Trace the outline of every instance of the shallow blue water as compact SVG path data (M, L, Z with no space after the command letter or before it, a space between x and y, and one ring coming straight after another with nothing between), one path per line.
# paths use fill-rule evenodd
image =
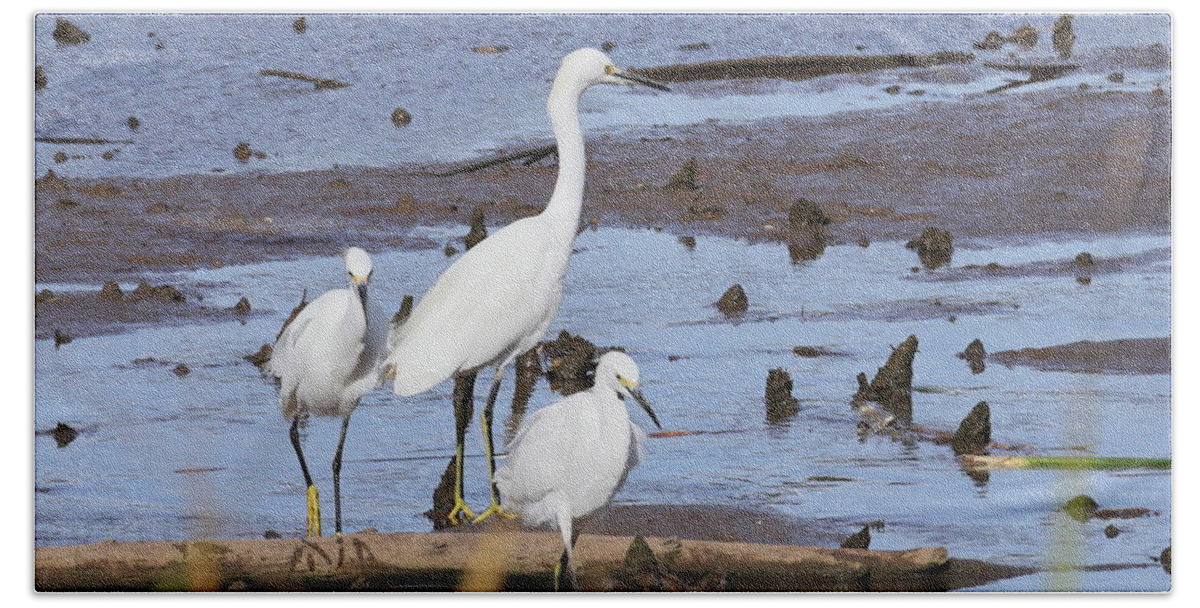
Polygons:
M156 176L213 171L291 171L345 165L383 166L455 160L506 144L550 139L543 102L561 56L578 47L615 43L611 56L620 66L647 66L776 55L967 51L991 29L1008 33L1025 23L1046 30L1033 56L1049 55L1049 30L1057 14L928 15L912 14L840 15L308 15L308 32L297 36L290 25L297 15L70 15L93 38L86 44L62 47L53 41L54 15L35 18L35 62L44 68L50 84L35 96L35 135L43 137L84 137L134 141L130 144L94 145L36 144L36 174L52 169L65 176ZM723 83L679 83L671 95L601 86L585 97L583 124L590 133L659 124L682 125L709 120L744 121L768 117L821 114L935 100L959 100L1005 83L1010 74L979 68L967 84L922 84L926 96L887 95L852 78L824 78L805 82L736 87ZM1080 14L1075 21L1077 55L1114 47L1171 46L1170 19L1165 15ZM261 69L289 70L353 83L347 88L315 92L310 84L258 74ZM1169 88L1170 74L1130 71L1120 89ZM1099 89L1119 87L1103 79L1106 74L1084 74L1040 86L1074 86L1082 80ZM268 157L239 165L231 152L243 140ZM389 119L397 106L409 110L414 122L402 130ZM511 50L496 54L473 53L471 47L506 44ZM703 41L712 46L702 51L682 51L678 46ZM140 119L137 132L125 126L130 115ZM60 165L52 159L59 152L75 157ZM1005 57L1012 47L979 58Z
M604 229L579 236L563 305L551 332L566 329L602 345L623 345L641 366L644 386L667 430L739 431L650 440L650 456L617 497L619 504L702 503L767 508L804 518L886 522L871 545L882 550L945 544L953 556L1046 567L1053 548L1076 543L1084 565L1147 563L1171 542L1171 474L1142 472L994 472L984 485L964 475L947 446L907 445L878 436L859 443L849 402L858 371L875 372L895 344L914 333L922 342L915 363L914 419L919 425L952 431L978 400L990 403L995 441L1032 446L1038 454L1170 457L1171 376L1079 374L990 366L979 376L953 355L978 336L989 351L1077 341L1170 335L1170 258L1152 257L1081 286L1070 276L1026 276L939 283L913 280L916 256L896 241L831 247L817 260L793 266L784 247L703 236L691 251L670 235L651 231ZM244 294L262 314L248 321L165 328L148 327L120 335L81 338L56 351L48 340L35 343L36 426L45 429L62 420L82 428L83 436L62 450L46 436L36 441L36 545L209 536L254 539L270 528L292 536L303 532L303 486L271 383L240 358L271 339L304 287L315 293L344 281L340 258L327 257L163 275L155 279L203 291L210 306L230 306ZM424 511L454 445L448 382L428 393L404 400L383 389L370 394L353 417L343 474L347 530L427 531ZM1170 248L1168 236L1130 234L1035 244L979 240L958 246L953 264L1066 262L1085 249L1101 260ZM440 250L376 252L372 295L392 309L405 293L421 293L449 263ZM1103 507L1149 507L1159 515L1117 523L1124 533L1106 540L1102 523L1077 524L1054 510L1077 493L1090 493ZM791 372L803 410L786 425L767 425L762 399L766 370L778 366ZM1163 590L1171 579L1156 568L1086 573L1086 589ZM331 512L328 464L336 439L336 422L318 419L309 426L306 450ZM877 312L937 298L946 303L991 302L980 314L910 315L883 321ZM710 305L734 281L744 285L752 305L748 319L778 319L729 323ZM468 502L487 502L482 458L468 460ZM998 583L989 589L1041 590L1051 583L1042 575ZM798 359L791 351L794 345L824 345L846 356ZM438 241L465 233L465 227L421 228ZM555 398L542 383L529 407L541 407ZM468 451L478 455L483 443L476 427L468 437ZM174 362L186 362L193 372L183 379L170 373ZM508 424L507 391L496 423ZM172 364L132 364L143 357L156 357ZM640 411L631 412L636 423L651 425ZM817 475L853 481L813 481Z

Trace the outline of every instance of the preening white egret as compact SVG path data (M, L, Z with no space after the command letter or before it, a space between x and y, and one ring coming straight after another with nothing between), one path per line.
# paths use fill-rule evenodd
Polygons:
M394 393L404 396L419 394L455 375L471 374L484 366L496 366L482 418L492 503L475 521L500 512L500 498L493 482L494 464L491 427L494 403L506 368L516 356L534 347L542 339L557 313L562 297L564 280L581 209L585 172L585 152L577 105L584 90L595 84L641 84L662 90L668 87L618 69L604 53L586 47L564 57L550 91L547 108L557 142L559 165L557 182L547 207L539 215L514 222L467 251L438 278L403 325L395 330L389 344L388 366L394 366ZM456 397L456 471L455 504L448 517L457 524L460 517L475 517L463 499L463 439L473 411L473 388Z
M640 391L638 367L630 357L620 352L608 352L599 359L593 388L572 395L535 413L521 426L510 447L508 456L496 474L496 482L506 506L517 512L530 525L552 525L561 531L565 550L555 573L556 588L566 584L576 588L573 561L573 546L577 537L573 530L573 522L606 505L623 484L628 473L644 456L644 432L631 421L623 400L630 396L643 407L655 425L661 427L653 410Z
M330 290L306 305L282 331L274 346L272 356L265 369L280 380L279 395L283 416L291 421L290 438L298 458L307 488L307 530L309 536L321 536L319 494L306 464L299 437L299 422L310 415L342 418L341 432L332 465L335 506L335 527L338 534L342 533L340 482L342 455L350 417L363 395L380 383L380 363L386 343L386 328L379 312L368 305L367 288L373 270L370 258L362 249L351 247L345 251L345 264L352 288Z

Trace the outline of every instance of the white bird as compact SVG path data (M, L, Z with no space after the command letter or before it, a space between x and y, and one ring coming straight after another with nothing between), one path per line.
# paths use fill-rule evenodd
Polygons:
M335 503L335 527L338 534L342 533L340 482L342 454L350 417L362 396L380 383L380 362L386 346L386 327L380 311L368 306L367 289L373 271L370 256L360 248L352 247L345 251L345 265L353 288L329 290L303 308L278 336L265 370L279 379L279 397L283 416L291 421L290 438L300 463L307 489L307 528L309 536L320 536L319 493L309 472L300 443L299 422L311 415L342 418L341 433L332 465Z
M629 471L644 458L644 431L631 421L623 400L630 396L643 407L657 427L662 428L653 410L639 389L639 373L635 362L626 354L614 351L604 354L598 361L593 388L572 395L533 414L521 427L509 448L509 454L495 477L506 506L518 512L530 525L549 525L561 530L564 547L563 555L555 571L556 588L564 582L576 588L573 561L573 546L577 537L572 523L606 505L623 484Z
M492 503L475 521L480 521L500 511L499 496L494 484L494 459L491 428L494 403L507 366L516 356L534 347L545 334L559 309L568 262L579 220L585 178L585 152L577 105L584 90L596 84L641 84L667 91L666 86L619 70L603 52L585 47L564 57L549 94L547 108L557 142L559 170L555 188L546 209L538 215L516 221L469 249L437 279L407 320L390 338L387 367L394 369L394 393L405 397L421 393L453 376L470 376L462 395L456 391L456 469L455 504L448 517L456 525L460 516L475 518L463 499L463 440L473 409L473 374L484 366L496 366L482 418Z

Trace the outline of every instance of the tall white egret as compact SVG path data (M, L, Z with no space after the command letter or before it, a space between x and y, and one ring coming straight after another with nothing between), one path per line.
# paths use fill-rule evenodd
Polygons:
M386 346L386 327L379 311L368 306L367 287L373 271L370 256L360 248L352 247L345 251L345 266L351 280L351 289L332 289L306 305L281 332L265 369L280 380L279 395L283 416L291 421L290 438L298 458L307 488L307 531L309 536L321 536L319 494L306 464L299 437L299 422L310 415L340 417L342 421L340 436L332 465L335 507L335 526L337 534L342 534L340 479L343 450L350 418L361 397L380 383L380 362Z
M506 368L516 356L534 347L545 334L556 315L562 298L564 279L580 215L585 175L585 152L577 102L586 89L597 84L640 84L667 91L667 86L619 70L603 52L585 47L569 54L562 60L546 105L557 142L559 169L554 191L545 210L537 216L518 220L484 239L445 270L390 341L389 367L394 366L394 393L404 396L419 394L455 375L468 375L485 366L496 366L482 418L492 503L475 521L480 521L500 511L500 498L493 481L495 466L491 432L494 403ZM455 504L448 516L452 523L475 516L463 500L463 441L473 408L473 383L465 383L466 389L455 395L456 437L456 469Z
M573 560L573 546L578 536L572 523L606 505L623 484L629 471L644 457L644 432L631 421L623 400L630 396L643 407L657 427L662 428L653 410L639 389L639 371L633 360L622 352L608 352L599 359L593 388L572 395L533 414L521 427L509 448L509 455L496 474L496 483L506 504L531 525L552 525L561 531L565 549L555 572L556 588L565 582L576 588Z

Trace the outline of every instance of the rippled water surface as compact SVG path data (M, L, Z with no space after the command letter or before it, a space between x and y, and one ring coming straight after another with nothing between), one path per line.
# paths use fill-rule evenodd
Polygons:
M953 556L1044 567L1050 547L1074 544L1086 565L1146 563L1171 541L1171 473L999 471L983 482L964 475L948 447L873 437L860 443L849 401L858 371L874 373L894 346L913 333L921 340L915 366L914 419L922 426L951 431L978 400L990 402L995 441L1028 445L1038 454L1170 457L1170 375L1117 375L1035 371L992 364L979 376L953 355L977 337L992 351L1075 341L1170 336L1170 237L1125 235L1036 244L980 241L957 248L953 265L1067 262L1083 250L1100 259L1129 255L1140 261L1081 285L1071 276L1020 275L959 281L928 281L910 271L917 257L897 242L831 246L816 260L794 266L784 246L702 237L692 251L664 232L605 229L578 237L562 309L550 332L567 329L602 345L623 345L640 365L645 388L667 430L738 431L650 440L650 456L617 497L619 504L703 503L774 509L797 517L886 523L873 537L872 549L945 545ZM48 341L36 342L36 428L67 422L83 430L80 439L60 450L48 436L36 440L36 543L40 545L208 536L255 539L268 529L299 536L303 527L303 484L271 383L241 357L270 341L304 287L314 294L344 281L340 258L328 257L163 275L157 278L205 295L206 306L231 306L244 294L259 313L247 321L164 328L147 327L118 335L80 338L58 350ZM343 478L347 530L424 531L430 523L421 515L454 447L449 382L417 398L398 398L385 389L370 393L352 419ZM449 263L440 250L376 252L372 295L393 310L404 293L422 293ZM1124 534L1106 540L1102 523L1075 524L1054 509L1077 493L1089 493L1104 507L1149 507L1158 516L1117 522ZM762 400L766 371L779 366L790 372L803 410L784 425L767 424ZM1156 567L1084 574L1087 589L1166 589L1170 578ZM309 425L306 449L332 514L328 465L337 435L336 421L319 419ZM710 304L734 281L745 286L752 306L742 323L727 322ZM483 461L468 460L468 502L486 503ZM1000 582L988 589L1043 589L1048 581L1041 575ZM845 355L802 359L791 353L795 345L822 345ZM421 229L436 240L461 235L464 227ZM555 398L542 382L530 407L541 407ZM467 450L478 455L483 443L473 427ZM176 361L193 370L181 379L170 372ZM507 400L498 405L498 425L507 424ZM957 311L952 322L931 301ZM148 356L171 363L133 363ZM636 409L633 420L651 425Z
M98 138L128 143L93 145L38 143L34 153L39 176L49 168L64 176L156 176L214 171L282 171L328 168L335 164L381 166L457 160L500 145L550 139L543 103L560 58L575 48L613 43L612 58L620 66L642 67L777 55L928 53L942 51L978 52L971 45L993 29L1008 33L1027 23L1046 31L1032 55L1046 61L1053 14L585 15L309 15L305 34L293 33L294 15L213 15L96 14L69 16L92 36L89 43L65 47L54 42L55 15L39 15L35 21L35 60L45 71L49 85L35 96L35 134L40 137ZM1014 74L979 68L969 82L921 84L926 96L888 95L852 79L773 83L761 88L681 82L672 95L619 92L604 86L586 96L582 121L587 132L660 124L685 125L706 120L737 121L792 115L808 116L934 100L959 100L1003 84ZM1170 16L1164 14L1078 14L1074 22L1078 55L1113 48L1171 44ZM1122 89L1146 90L1170 86L1170 72L1127 69ZM286 70L351 83L348 88L315 91L310 83L259 75L262 69ZM234 161L231 150L243 140L267 156L241 165ZM408 128L396 129L389 118L398 106L414 117ZM1114 86L1099 74L1074 75L1099 91ZM509 46L506 52L483 55L470 50L482 46ZM679 46L707 42L707 49L686 52ZM977 62L1008 56L1003 52L980 54ZM1032 86L1075 86L1079 82L1064 80ZM140 120L136 132L126 126L130 115ZM61 165L53 160L58 153L74 158Z

